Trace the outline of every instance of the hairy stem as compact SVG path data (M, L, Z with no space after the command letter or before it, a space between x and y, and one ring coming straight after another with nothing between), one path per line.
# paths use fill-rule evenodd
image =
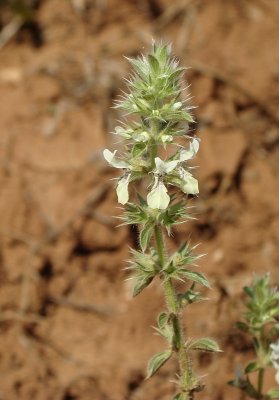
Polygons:
M264 379L264 372L265 372L264 368L262 368L259 370L258 377L258 391L259 397L261 400L262 396L263 387Z
M187 353L184 346L185 342L185 336L177 296L172 280L169 278L164 281L164 288L166 297L166 301L169 313L173 316L173 324L175 336L175 344L178 357L181 381L180 382L182 391L185 392L185 400L194 399L190 393L190 386L192 374L191 366L191 362ZM165 259L165 249L161 227L157 225L154 233L156 242L160 265L161 269L164 265Z
M265 328L261 327L258 339L259 343L258 357L259 361L260 364L263 365L263 360L265 357L266 350L264 349L266 348L265 343L265 338L264 329ZM263 395L264 376L265 372L265 368L263 367L259 369L258 374L258 384L257 388L259 399L262 399Z

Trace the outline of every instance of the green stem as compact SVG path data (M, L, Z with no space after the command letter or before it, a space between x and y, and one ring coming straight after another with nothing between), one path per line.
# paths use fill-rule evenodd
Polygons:
M261 400L262 396L263 387L264 379L264 372L265 372L264 368L262 368L259 370L258 377L258 391L259 397Z
M263 394L264 377L265 371L265 364L264 360L266 359L266 349L265 336L264 327L262 326L260 330L258 339L259 345L259 349L257 352L258 359L261 366L258 373L258 385L257 389L259 397L260 400L264 397Z
M164 286L166 297L166 301L169 313L173 318L173 325L176 341L175 345L178 356L179 365L181 380L181 389L185 392L186 400L190 400L192 395L190 392L190 387L192 375L191 361L186 351L184 346L185 342L185 337L184 333L183 326L180 314L180 309L176 293L171 278L166 278L168 279L164 279ZM158 255L161 269L163 268L165 261L165 248L163 239L162 230L160 226L156 225L154 233L157 246Z

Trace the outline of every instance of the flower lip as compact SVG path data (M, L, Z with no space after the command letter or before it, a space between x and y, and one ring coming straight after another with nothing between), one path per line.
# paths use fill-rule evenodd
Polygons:
M199 149L199 141L197 138L193 138L191 142L190 141L189 149L185 150L183 150L180 152L180 156L179 161L182 162L192 159L197 153Z
M128 186L130 182L131 174L132 173L127 173L129 174L125 174L118 182L116 190L119 203L124 205L125 204L128 202L129 198Z
M103 151L103 155L106 161L112 166L116 168L126 169L130 169L130 167L128 163L122 160L117 159L115 156L117 152L117 150L116 150L112 153L110 150L106 149Z
M168 194L167 189L162 180L157 177L156 176L155 181L155 182L151 190L151 191L147 196L147 202L149 207L153 209L161 209L163 210L167 208L169 204L170 200L170 196Z
M179 161L180 160L164 161L158 157L156 157L155 160L155 166L156 164L155 172L160 175L163 175L168 173L172 171L177 165Z

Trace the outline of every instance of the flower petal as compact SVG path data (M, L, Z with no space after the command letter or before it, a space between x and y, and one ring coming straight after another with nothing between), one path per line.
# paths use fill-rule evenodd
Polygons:
M115 157L115 155L117 151L116 149L113 153L107 149L106 148L103 152L103 155L106 161L112 166L116 168L129 168L129 164L124 161L120 160L117 160Z
M159 182L154 185L151 191L147 196L147 202L149 207L153 209L165 209L169 206L170 198L167 192L167 189L163 183L159 181Z
M187 194L191 194L195 195L199 193L198 182L198 180L193 177L190 173L182 168L180 168L179 172L180 176L183 181L181 188L182 191Z
M120 126L116 126L115 129L114 133L115 135L119 135L125 138L129 139L130 137L129 130L127 130L124 128Z
M197 153L199 149L199 140L195 138L190 142L189 149L187 150L182 150L180 153L180 162L186 161L192 159Z
M128 175L123 177L119 180L116 190L118 199L118 202L124 205L125 204L128 202L129 198L128 186L130 181L131 174Z
M136 135L133 136L135 137L133 137L136 142L147 142L149 139L149 134L146 132L144 131Z
M158 157L155 158L156 172L160 174L165 174L171 172L177 165L179 161L180 160L165 161L167 162L165 162Z

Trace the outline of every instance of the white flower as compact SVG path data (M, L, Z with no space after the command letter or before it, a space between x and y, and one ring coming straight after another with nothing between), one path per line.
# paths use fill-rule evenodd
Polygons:
M117 152L117 150L116 149L113 153L107 149L106 148L103 152L103 155L107 162L112 166L116 168L120 168L123 169L131 167L129 165L129 164L122 160L120 160L116 159L115 155Z
M132 133L128 130L127 130L120 126L118 126L114 129L116 130L113 132L115 135L119 135L127 139L131 138L130 137L130 134L128 133Z
M279 339L278 341L270 345L270 347L272 350L271 354L270 359L273 365L273 366L276 370L276 375L275 377L278 384L279 384Z
M122 169L129 170L129 171L128 175L127 172L123 177L119 179L116 189L118 200L118 202L124 205L128 202L129 198L128 186L130 181L131 175L131 166L126 162L122 160L118 160L115 156L116 152L116 149L113 153L107 149L106 148L103 152L104 157L108 163L112 166L116 168L120 168Z
M180 156L179 161L182 162L192 159L197 153L199 149L199 140L195 138L192 138L194 139L190 142L189 149L187 150L183 150L180 152Z
M155 178L155 182L150 192L147 196L147 202L149 207L153 209L166 209L168 206L170 201L170 197L168 194L167 189L163 182L162 177L175 169L179 161L180 160L165 161L161 160L158 156L155 159L155 172L154 170Z
M149 139L149 134L145 131L142 132L134 135L133 138L136 142L147 142Z
M173 141L173 137L172 135L168 135L164 134L161 136L161 140L165 145L165 143L169 143Z
M162 175L166 174L170 172L176 167L179 162L179 160L167 161L165 162L158 157L156 157L155 160L155 166L156 164L155 173Z
M128 202L129 198L128 186L130 181L131 174L128 174L128 175L121 178L118 182L117 188L116 189L118 200L118 202L124 205L125 204Z
M184 169L185 168L180 167L179 170L179 175L183 182L181 186L181 189L184 193L189 194L195 195L199 193L198 182L198 180L193 177L189 172Z
M147 203L150 208L155 209L159 209L163 210L167 208L169 204L170 200L170 198L167 192L167 189L163 182L157 177L155 177L155 182L152 188L150 193L147 196Z

